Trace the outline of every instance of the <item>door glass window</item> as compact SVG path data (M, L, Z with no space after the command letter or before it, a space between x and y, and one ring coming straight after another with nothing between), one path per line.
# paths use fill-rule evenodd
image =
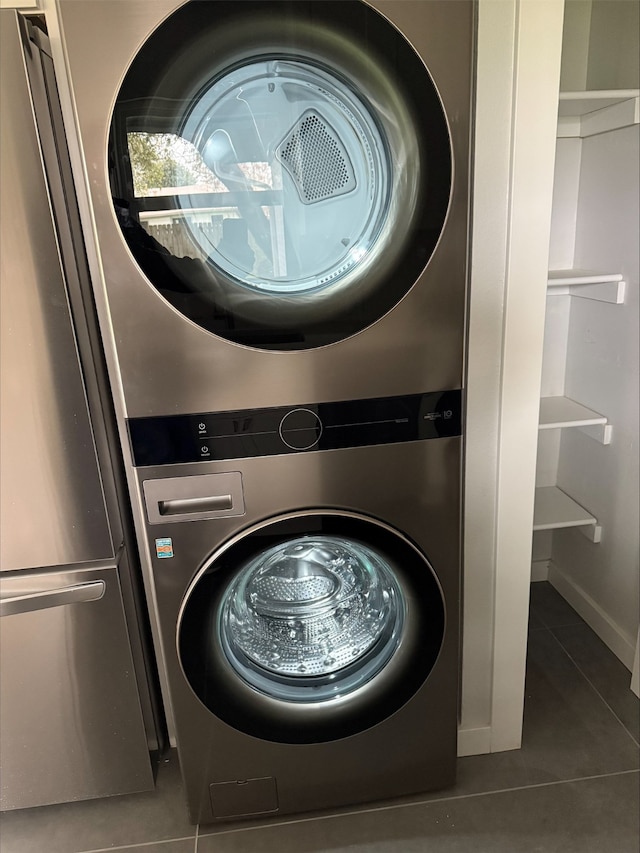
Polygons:
M402 535L374 520L351 514L301 512L277 518L246 531L213 553L197 574L185 596L178 621L177 638L180 663L187 682L204 706L228 725L263 739L289 743L325 742L362 731L392 715L421 689L437 662L445 635L445 605L440 585L425 556Z
M438 94L423 62L393 26L360 0L280 2L200 2L192 0L172 15L148 40L129 69L117 100L111 128L109 159L114 208L122 233L145 276L173 306L207 330L238 343L265 348L302 349L334 342L363 329L392 309L416 281L436 246L447 213L452 173L448 129Z
M288 701L324 701L353 692L377 675L389 661L401 639L405 605L392 569L373 550L354 540L329 536L308 536L290 540L269 549L241 569L226 593L218 628L221 644L230 664L247 683L264 693Z

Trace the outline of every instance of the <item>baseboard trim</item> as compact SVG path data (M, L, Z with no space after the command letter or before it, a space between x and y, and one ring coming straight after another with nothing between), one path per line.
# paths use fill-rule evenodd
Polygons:
M613 621L607 613L570 577L551 562L548 573L548 581L585 621L627 668L631 671L633 667L636 639L631 637Z
M548 580L550 563L550 559L545 559L541 560L534 560L531 564L531 582L539 582Z
M490 726L471 729L459 729L458 734L458 757L482 754L488 754L491 750L492 730Z

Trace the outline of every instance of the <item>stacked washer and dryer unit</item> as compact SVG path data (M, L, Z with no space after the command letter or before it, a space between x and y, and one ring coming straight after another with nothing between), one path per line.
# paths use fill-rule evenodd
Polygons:
M331 807L446 786L455 776L459 678L462 402L467 244L469 123L473 15L472 2L383 0L187 0L60 0L61 21L88 185L96 245L93 260L98 306L120 423L170 732L176 741L192 820L206 822Z

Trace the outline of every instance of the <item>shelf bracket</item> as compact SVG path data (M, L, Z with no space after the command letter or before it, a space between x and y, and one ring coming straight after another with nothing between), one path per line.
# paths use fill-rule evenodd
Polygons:
M591 542L595 544L600 544L602 537L602 526L597 524L595 525L583 526L575 528L576 529Z
M614 304L623 304L625 299L625 280L620 281L614 281L580 284L568 284L564 283L558 284L554 283L550 285L547 292L549 296L564 295L569 295Z
M604 445L610 445L612 440L613 425L609 424L598 424L594 425L587 425L578 427L578 429L586 435Z
M596 300L616 304L623 304L625 296L625 280L604 283L575 285L571 286L569 292L574 296Z

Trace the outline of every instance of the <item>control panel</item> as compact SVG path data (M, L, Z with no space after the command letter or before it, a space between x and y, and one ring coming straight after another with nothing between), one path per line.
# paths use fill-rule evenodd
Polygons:
M462 394L459 389L425 394L223 412L129 419L128 427L135 466L151 466L214 460L225 460L292 453L328 450L430 439L460 435L462 426Z

